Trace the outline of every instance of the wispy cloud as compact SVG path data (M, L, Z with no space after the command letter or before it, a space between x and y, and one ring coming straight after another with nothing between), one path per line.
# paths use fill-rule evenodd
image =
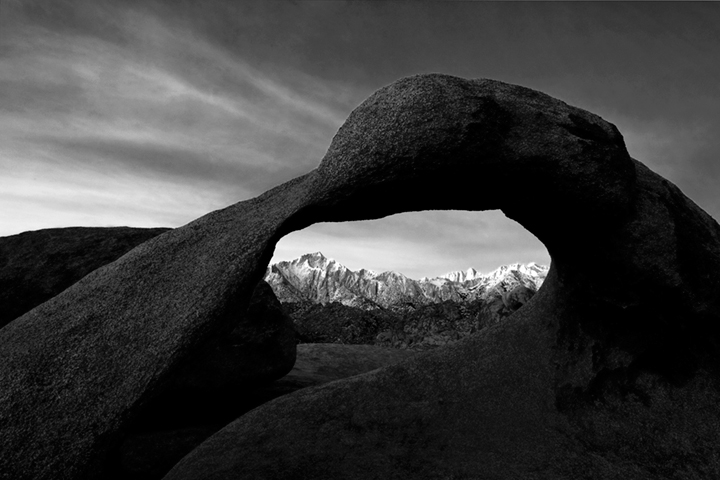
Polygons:
M119 215L111 211L93 220L87 213L119 185L118 179L135 179L138 185L154 182L157 196L186 197L189 192L204 192L205 200L178 219L172 202L160 208L151 201L140 204L132 190L125 190L124 208L136 211L136 222L149 223L173 218L181 224L213 209L256 195L268 188L316 167L333 135L347 113L337 106L336 97L344 97L343 88L324 83L324 92L339 91L332 101L297 92L295 87L307 88L323 82L299 73L285 83L245 62L241 57L197 36L192 30L182 30L146 13L114 6L112 23L122 35L111 38L28 23L1 37L0 44L8 54L0 57L0 167L9 172L0 183L7 195L14 192L12 213L6 213L0 234L15 233L23 229L58 225L57 210L48 206L58 201L48 195L63 191L63 186L81 182L86 205L77 218L91 224L112 224ZM26 213L33 209L32 223ZM60 171L46 166L61 165ZM20 187L28 190L18 196ZM39 210L46 210L45 220Z

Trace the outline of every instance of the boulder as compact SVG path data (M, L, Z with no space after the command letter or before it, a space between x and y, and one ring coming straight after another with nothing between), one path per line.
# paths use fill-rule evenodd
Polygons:
M517 310L530 301L536 292L522 285L519 285L508 291L498 290L491 291L487 297L485 303L481 308L483 322L483 326L489 325L497 323Z
M674 478L712 478L720 475L720 396L717 389L720 305L720 226L676 187L629 157L618 129L596 116L533 90L489 80L469 80L435 74L404 78L376 92L353 112L337 134L319 168L257 197L215 212L143 244L0 330L0 478L97 478L97 466L144 404L159 393L211 340L228 333L244 313L252 291L264 273L278 238L316 222L373 219L404 211L432 209L485 210L499 208L544 242L553 264L541 289L525 306L500 323L456 343L426 352L398 364L280 397L240 417L194 450L174 467L166 478ZM584 271L590 252L606 269ZM458 194L449 197L416 193L451 189ZM515 184L517 195L502 195L501 185ZM540 198L535 194L537 184L548 186Z
M72 227L38 230L0 238L0 328L16 318L61 292L92 271L115 260L136 246L170 229L164 228L146 228L112 227L108 228Z
M510 291L503 295L502 296L502 300L506 308L511 312L516 311L524 305L534 296L535 292L526 286L518 285Z

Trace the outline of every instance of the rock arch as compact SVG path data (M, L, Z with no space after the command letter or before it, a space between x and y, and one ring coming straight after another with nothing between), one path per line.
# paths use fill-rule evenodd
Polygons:
M702 450L718 445L720 428L699 430L687 425L719 425L717 378L720 295L720 226L674 186L629 157L618 129L596 116L533 90L489 80L468 80L437 74L404 78L378 91L357 108L339 130L319 168L257 197L212 213L141 246L0 330L1 437L0 478L90 478L123 425L196 349L240 316L281 235L317 222L371 219L403 211L438 209L482 210L499 208L541 239L553 259L550 275L536 297L508 321L467 340L399 365L273 401L229 425L178 464L167 478L223 478L227 475L274 478L385 478L412 476L455 478L569 478L581 471L600 477L616 474L644 479L688 454L666 437L632 451L620 447L662 429ZM718 473L718 460L695 459L692 471ZM448 198L421 194L448 185L462 193ZM519 194L504 198L498 185L516 184ZM546 186L541 197L526 194L536 182Z

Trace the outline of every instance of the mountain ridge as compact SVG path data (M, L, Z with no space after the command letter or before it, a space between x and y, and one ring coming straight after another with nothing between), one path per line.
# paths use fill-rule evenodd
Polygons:
M433 278L423 277L418 280L412 279L399 272L389 271L378 273L364 268L357 271L351 270L335 260L324 256L320 251L303 255L293 260L278 262L269 266L264 277L282 303L310 302L324 304L336 302L349 306L367 309L425 305L449 300L459 302L485 300L490 297L504 296L514 289L521 286L535 292L542 285L549 267L532 262L527 264L515 263L501 266L485 275L472 268L462 271L454 271Z

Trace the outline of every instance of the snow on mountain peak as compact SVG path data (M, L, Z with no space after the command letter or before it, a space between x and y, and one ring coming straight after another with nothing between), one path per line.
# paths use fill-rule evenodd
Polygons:
M379 274L367 269L353 271L332 259L328 259L320 251L304 255L294 260L276 263L268 268L265 278L275 291L282 302L306 301L324 303L337 301L347 305L378 305L386 307L402 303L423 304L441 302L447 300L471 300L487 294L492 289L505 291L521 284L536 291L542 283L549 268L533 263L525 265L518 263L502 266L488 274L483 274L472 268L462 271L457 271L433 278L424 277L418 281L409 278L401 273L388 271Z
M330 263L334 263L334 260L326 258L321 252L316 252L314 253L309 253L303 255L297 259L291 261L290 263L299 264L306 263L310 266L316 268L324 266Z
M436 278L443 278L449 280L453 282L458 282L462 283L471 280L475 279L482 275L473 268L472 267L464 271L455 271L444 274Z

